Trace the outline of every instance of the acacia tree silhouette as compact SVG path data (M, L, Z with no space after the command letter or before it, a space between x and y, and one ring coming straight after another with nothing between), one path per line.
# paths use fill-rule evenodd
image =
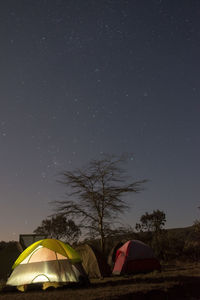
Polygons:
M142 180L126 183L125 172L121 165L128 159L122 155L118 157L110 155L104 155L102 159L90 161L88 165L84 168L73 171L67 171L61 174L62 178L60 182L66 185L68 191L66 200L54 202L56 209L56 213L61 215L70 216L72 219L79 220L79 226L85 228L97 238L100 238L100 245L102 252L104 252L105 246L105 239L113 229L119 214L123 214L129 207L123 197L125 194L132 193L138 193L143 189L142 186L147 180Z

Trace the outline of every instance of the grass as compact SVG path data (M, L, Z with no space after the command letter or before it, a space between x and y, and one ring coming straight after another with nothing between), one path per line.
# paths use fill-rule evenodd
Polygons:
M140 274L128 276L123 276L109 277L102 279L91 279L91 284L87 287L68 286L64 288L42 291L37 289L29 290L25 293L3 289L0 293L0 299L25 299L29 300L40 299L78 299L92 300L113 299L160 299L200 299L200 263L174 263L172 264L164 264L161 272L154 272L146 274ZM6 282L1 282L0 286L4 286Z

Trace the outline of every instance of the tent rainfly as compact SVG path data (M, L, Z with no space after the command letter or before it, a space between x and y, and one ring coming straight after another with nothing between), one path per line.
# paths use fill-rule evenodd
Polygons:
M116 257L114 267L112 273L113 275L132 274L130 273L146 272L156 270L160 270L160 265L159 261L155 258L152 248L147 245L144 243L138 240L131 240L126 242L123 246L118 249L116 253Z
M111 270L105 259L100 252L95 249L95 248L88 244L80 244L82 245L78 245L75 249L80 255L82 260L82 264L86 273L87 274L89 278L99 278L106 277L111 275Z

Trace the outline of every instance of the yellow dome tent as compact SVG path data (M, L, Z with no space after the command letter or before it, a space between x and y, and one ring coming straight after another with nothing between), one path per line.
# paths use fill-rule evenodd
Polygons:
M70 246L58 240L54 239L45 239L36 242L31 245L22 252L19 256L15 262L12 267L13 271L7 281L7 285L16 286L24 286L28 284L39 283L57 283L78 282L82 281L87 278L81 263L81 258L77 252Z

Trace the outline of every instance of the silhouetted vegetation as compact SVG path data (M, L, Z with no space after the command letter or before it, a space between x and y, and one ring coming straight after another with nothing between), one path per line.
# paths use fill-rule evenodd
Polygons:
M119 157L105 155L102 160L93 160L84 168L73 171L67 171L63 173L61 183L65 184L69 192L65 201L56 201L56 213L67 216L79 220L79 226L86 229L90 237L99 237L101 251L104 252L105 248L106 238L115 230L116 220L120 214L124 213L128 206L123 197L125 194L132 193L137 193L142 190L142 185L147 181L144 180L127 183L124 176L125 172L121 165L125 162L125 158L121 156Z
M71 244L75 243L78 239L81 234L80 228L76 225L74 221L70 219L69 220L64 216L62 215L59 215L46 219L42 221L41 226L37 227L34 231L35 234L43 235L43 234L48 236L52 238L61 239L64 241L66 241Z
M160 257L164 258L165 254L164 255L164 250L166 242L166 233L164 229L163 229L166 222L166 216L164 212L159 210L155 210L151 213L146 212L144 215L142 215L140 219L140 223L136 223L136 230L140 232L141 233L145 232L146 234L146 238L147 240L145 242L151 245L151 246L154 250L156 256L162 258Z
M108 258L111 249L117 245L120 247L124 243L129 240L134 239L140 240L152 247L157 258L164 262L183 261L194 262L199 261L200 257L200 245L197 234L195 230L195 226L192 226L184 228L162 229L162 233L155 237L154 237L152 232L142 231L136 232L130 228L127 232L122 231L120 235L120 231L116 236L114 235L106 240L105 254ZM99 249L99 241L96 239L88 239L84 241L86 241L94 246Z
M141 216L140 221L140 223L137 223L136 226L136 230L139 231L144 231L151 232L155 234L157 234L162 231L164 226L166 222L166 216L164 212L159 210L154 210L153 213L150 214L146 212L145 214Z

